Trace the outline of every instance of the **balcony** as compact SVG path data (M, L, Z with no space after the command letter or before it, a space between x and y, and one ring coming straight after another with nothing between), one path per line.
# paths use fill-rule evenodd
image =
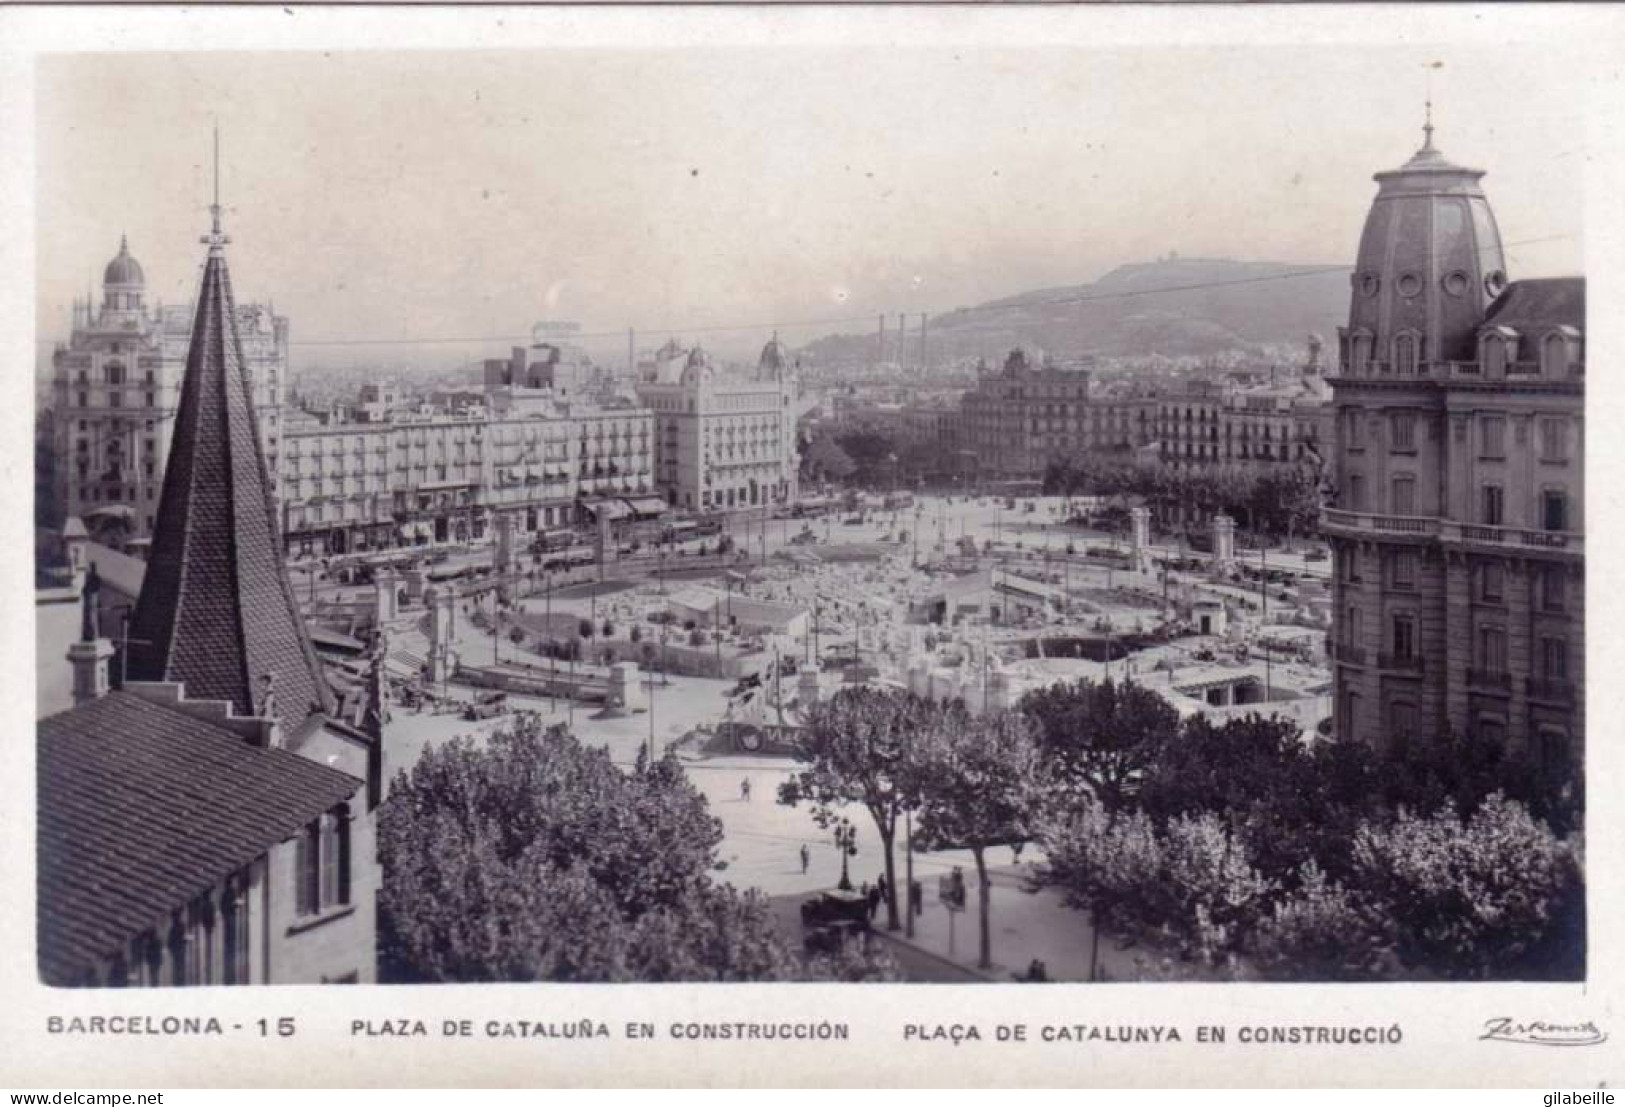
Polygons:
M1467 680L1470 685L1497 690L1504 692L1510 692L1511 686L1511 676L1506 670L1491 670L1475 668L1468 668L1467 673Z
M1325 509L1322 513L1322 524L1333 528L1376 534L1388 534L1428 538L1439 535L1441 521L1435 517L1392 515L1331 509Z
M1362 647L1328 641L1328 650L1329 654L1338 661L1359 665L1364 665L1366 661L1366 650Z
M1422 658L1417 655L1406 654L1378 653L1378 667L1384 670L1420 673L1423 667Z
M1527 528L1464 523L1441 519L1439 523L1439 536L1443 542L1497 547L1504 549L1508 547L1551 551L1580 556L1584 555L1584 534L1580 532L1539 530Z
M1526 694L1531 699L1567 705L1574 703L1574 691L1573 684L1566 680L1551 679L1530 677L1526 679Z

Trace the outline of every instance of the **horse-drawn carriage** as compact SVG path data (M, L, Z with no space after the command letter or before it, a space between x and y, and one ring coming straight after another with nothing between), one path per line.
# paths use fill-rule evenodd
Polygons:
M852 890L831 890L822 892L802 902L801 909L804 948L810 952L836 952L848 938L865 935L869 929L869 909L867 899L862 893Z

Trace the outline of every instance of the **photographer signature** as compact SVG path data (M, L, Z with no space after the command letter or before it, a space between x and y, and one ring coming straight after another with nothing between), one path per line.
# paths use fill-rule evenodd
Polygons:
M1479 1040L1501 1041L1548 1046L1588 1046L1604 1043L1608 1037L1594 1022L1558 1023L1539 1021L1521 1022L1508 1017L1497 1017L1485 1020L1484 1031Z

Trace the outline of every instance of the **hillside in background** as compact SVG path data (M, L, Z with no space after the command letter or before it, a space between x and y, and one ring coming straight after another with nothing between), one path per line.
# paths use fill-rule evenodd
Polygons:
M1019 343L1059 356L1208 356L1230 351L1253 352L1270 343L1300 344L1311 331L1329 338L1348 311L1348 269L1340 267L1173 257L1148 263L1123 265L1091 284L1037 290L932 317L928 330L933 365L962 357L995 356ZM872 363L877 353L874 333L827 336L806 348L821 364ZM918 358L918 335L911 325L908 361Z

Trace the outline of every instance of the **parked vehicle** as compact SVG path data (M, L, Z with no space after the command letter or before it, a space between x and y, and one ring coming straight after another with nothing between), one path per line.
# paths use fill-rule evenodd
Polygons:
M507 692L491 691L479 695L472 701L466 704L463 710L463 718L470 721L500 716L508 711Z

